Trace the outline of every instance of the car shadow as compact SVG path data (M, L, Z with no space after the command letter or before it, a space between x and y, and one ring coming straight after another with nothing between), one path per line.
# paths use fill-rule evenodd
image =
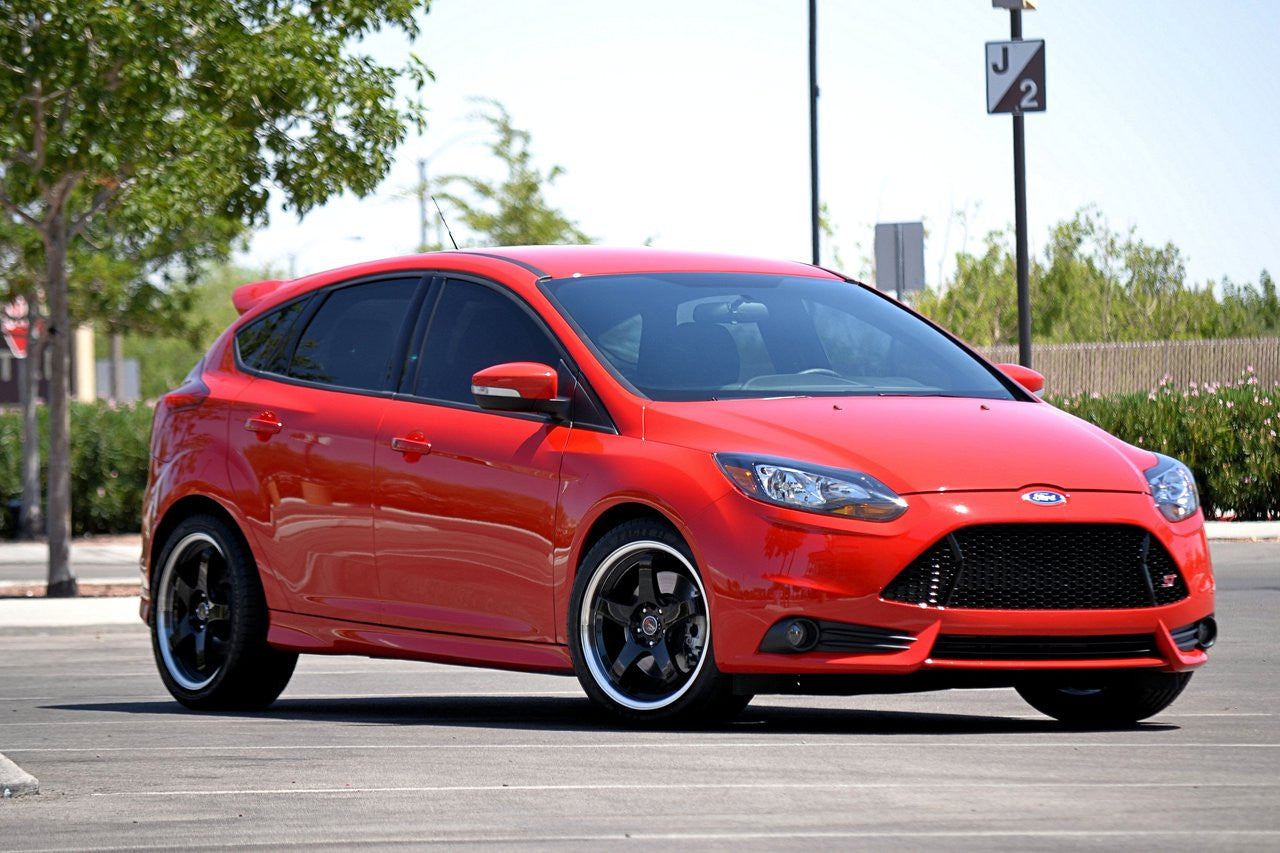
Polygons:
M1178 725L1147 723L1106 729L1073 727L1047 719L904 711L786 707L769 704L769 696L758 699L733 720L702 725L632 726L621 724L598 709L585 698L512 695L504 696L313 698L280 699L264 711L194 711L169 701L84 703L49 705L46 710L194 717L332 722L355 726L441 726L542 731L592 731L749 732L752 736L837 734L908 735L1044 734L1089 730L1160 732L1179 730Z

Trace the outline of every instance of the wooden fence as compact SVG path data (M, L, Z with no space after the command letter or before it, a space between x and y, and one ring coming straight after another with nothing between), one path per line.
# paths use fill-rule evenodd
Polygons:
M1051 395L1086 393L1110 394L1151 391L1167 376L1175 387L1183 388L1192 383L1233 384L1250 370L1265 387L1280 385L1280 337L1171 341L1056 344L1032 345L1032 367L1046 376L1045 393ZM994 362L1017 362L1017 345L982 348L983 354Z

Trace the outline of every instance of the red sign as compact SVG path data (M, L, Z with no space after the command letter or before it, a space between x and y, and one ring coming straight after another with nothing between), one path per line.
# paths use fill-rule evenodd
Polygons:
M26 301L23 297L19 297L5 307L0 314L0 331L10 351L15 358L25 358L27 353L28 333L28 307Z

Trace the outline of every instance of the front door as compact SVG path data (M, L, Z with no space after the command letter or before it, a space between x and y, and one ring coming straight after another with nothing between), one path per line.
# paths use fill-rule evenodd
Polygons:
M378 435L374 458L375 493L374 532L384 613L391 624L440 632L537 642L554 642L552 556L561 456L570 428L539 416L483 411L475 404L470 392L471 374L488 366L517 360L560 365L559 349L528 308L494 286L474 281L448 280L425 308L430 317L416 361L416 375L406 377L402 395L388 403Z

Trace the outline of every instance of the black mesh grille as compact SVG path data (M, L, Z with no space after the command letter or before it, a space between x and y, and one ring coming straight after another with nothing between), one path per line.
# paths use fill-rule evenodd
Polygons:
M980 525L960 529L936 542L895 577L882 593L884 600L936 607L971 609L1108 609L1139 608L1172 603L1187 598L1188 590L1169 553L1146 530L1130 525L1057 523Z
M1056 660L1115 659L1159 657L1154 636L1148 634L1069 637L1053 636L978 636L945 634L939 636L931 652L931 658L957 660Z

